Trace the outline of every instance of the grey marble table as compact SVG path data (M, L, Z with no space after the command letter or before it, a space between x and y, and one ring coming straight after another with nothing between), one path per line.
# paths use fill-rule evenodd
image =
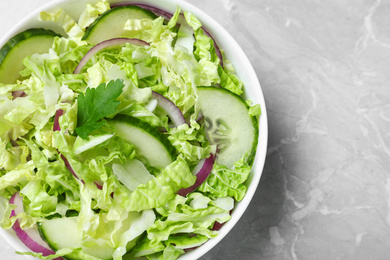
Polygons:
M327 259L354 260L390 260L390 15L390 1L358 0L331 0L323 1L301 0L187 0L215 18L233 35L249 57L256 71L265 95L269 120L269 146L264 172L258 189L246 213L228 236L201 259L323 260ZM44 4L50 0L1 0L0 5L0 35L4 34L16 22L33 9ZM0 237L0 259L27 259L14 254L14 250Z

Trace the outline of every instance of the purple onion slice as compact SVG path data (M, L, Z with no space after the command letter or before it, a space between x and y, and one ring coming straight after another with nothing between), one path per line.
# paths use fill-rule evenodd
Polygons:
M74 70L73 74L78 74L80 73L82 69L93 56L100 51L105 48L110 47L121 45L128 43L141 46L146 46L150 45L146 42L139 39L121 38L115 38L107 40L106 40L98 44L91 48L81 60Z
M158 106L164 110L172 121L176 127L186 123L184 116L178 107L170 100L166 98L162 95L158 93L153 91L152 93L152 97L157 100L158 104Z
M122 6L133 5L140 7L146 10L148 10L159 16L163 17L164 19L169 20L172 18L173 14L164 10L151 5L146 4L142 3L132 2L126 2L126 1L124 2L111 4L111 6L109 7L113 8Z
M203 27L202 28L203 30L205 35L206 35L212 39L213 41L216 54L220 61L220 65L223 67L224 67L223 64L223 59L222 54L219 47L216 42L213 36Z
M26 97L27 95L24 91L20 90L15 90L17 91L13 91L12 94L12 95L14 99L18 97Z
M163 17L164 19L169 20L173 17L173 14L160 8L150 5L141 3L133 2L127 2L126 1L119 3L111 4L111 8L120 7L118 6L135 5L142 8L143 8L152 12L159 16ZM223 68L223 60L221 52L219 47L216 42L214 38L203 25L202 28L205 34L213 40L214 45L217 57L220 59L220 64Z
M15 233L20 240L31 250L36 253L42 253L43 256L53 255L55 253L41 237L37 229L35 228L31 228L23 230L20 225L19 219L18 221L17 219L12 227ZM19 213L24 212L23 205L23 201L22 197L18 191L10 199L9 203L17 206L15 210L12 210L11 217L15 216ZM54 259L57 260L63 260L62 256Z
M69 162L63 154L61 154L61 157L64 162L64 163L66 167L72 174L75 178L79 179L79 178L73 169ZM82 181L81 179L82 183L84 183L83 179Z
M55 114L53 129L53 131L60 131L61 129L59 123L59 117L63 115L64 111L62 109L58 109Z
M195 168L193 172L195 173L197 178L195 184L187 188L186 188L179 190L178 194L182 196L185 196L190 193L197 189L207 178L211 172L212 169L215 161L215 157L212 153L209 157L201 160Z
M58 111L57 109L54 120L53 131L60 131L61 129L61 128L59 124L59 118L63 115L64 111L61 109L59 109ZM63 154L60 154L62 159L63 160L65 165L75 178L79 179L75 172L71 166L69 162Z

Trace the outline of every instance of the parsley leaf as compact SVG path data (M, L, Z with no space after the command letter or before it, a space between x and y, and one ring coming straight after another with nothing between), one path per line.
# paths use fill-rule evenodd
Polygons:
M104 83L100 84L97 88L87 88L85 94L81 93L78 97L78 104L77 125L76 132L81 138L85 139L89 136L87 135L100 127L105 123L104 117L108 116L116 112L116 109L120 102L116 100L122 92L124 85L123 80L118 79L115 81L110 81L107 85Z

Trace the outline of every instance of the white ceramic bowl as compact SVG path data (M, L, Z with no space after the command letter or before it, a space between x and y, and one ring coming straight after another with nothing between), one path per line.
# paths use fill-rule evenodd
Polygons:
M268 132L267 117L265 103L262 91L256 74L249 60L242 49L229 33L219 24L208 15L196 7L184 1L176 0L138 0L133 2L150 4L174 13L178 4L184 11L190 11L201 21L203 25L212 36L234 66L238 75L244 84L246 97L251 100L256 104L260 104L262 110L262 114L259 121L259 139L256 157L254 163L252 172L247 182L248 188L246 195L243 200L238 203L232 213L231 219L222 227L218 236L210 240L200 247L187 253L180 257L181 260L198 259L212 248L223 239L239 220L248 206L258 186L262 172L266 155ZM63 32L62 28L50 22L39 21L38 16L41 11L47 11L62 8L76 20L87 3L95 3L99 0L56 0L34 11L24 19L14 26L0 41L0 46L4 45L12 36L26 29L36 27L51 29L60 33ZM6 230L0 229L0 234L18 251L30 251L16 236L12 230ZM111 0L110 3L115 3L124 2L123 0Z

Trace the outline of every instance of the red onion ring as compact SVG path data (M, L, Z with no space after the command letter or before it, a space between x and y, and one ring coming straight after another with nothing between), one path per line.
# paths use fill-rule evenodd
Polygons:
M222 228L225 223L220 223L216 221L213 226L211 230L216 231L218 231Z
M17 98L18 97L24 97L28 95L23 91L21 90L16 90L18 91L13 91L12 93L13 99Z
M202 112L203 111L199 111L198 116L195 121L198 122L204 118L204 116Z
M58 109L56 112L54 120L53 129L54 133L56 131L60 131L61 129L60 125L59 124L59 119L64 113L65 112L61 109ZM71 166L69 162L64 155L60 153L60 155L62 159L63 160L66 167L72 174L75 178L79 179L75 172ZM84 183L82 180L81 181Z
M103 183L99 181L96 181L94 182L96 186L99 190L101 190L103 189Z
M172 18L173 14L162 9L146 4L142 3L130 2L124 2L120 3L116 3L110 5L111 8L119 7L121 6L134 5L150 11L159 16L162 16L164 19L169 20Z
M219 47L214 38L203 26L202 28L203 30L205 35L206 35L212 39L213 41L216 54L220 61L220 66L221 64L222 68L224 67L223 63L223 59L222 54Z
M162 95L158 93L153 91L152 93L152 97L157 100L158 104L158 106L164 110L172 121L176 127L186 123L184 116L178 107L170 100L166 98Z
M63 154L61 154L61 157L64 162L64 163L66 167L72 174L75 178L79 179L79 178L76 174L72 167L71 166L69 162ZM84 184L86 183L82 180L80 181Z
M157 7L146 4L133 2L128 2L124 1L126 2L112 4L110 8L120 7L118 6L134 5L143 8L152 12L159 16L161 16L167 20L170 20L173 16L173 14ZM217 57L220 59L220 64L223 68L223 60L221 52L219 47L214 38L208 31L205 27L201 26L205 34L210 37L213 41Z
M103 184L104 186L103 182L99 181L94 181L94 182L96 186L99 190L103 190ZM114 193L113 191L110 195L113 199L114 197Z
M60 118L63 114L65 112L61 109L60 109L56 111L53 128L53 131L60 131L61 129L61 128L59 124L59 116ZM75 172L69 162L64 155L60 153L60 155L67 169L71 172L74 177L80 180L80 179ZM96 182L95 183L98 189L102 190L102 186L100 183ZM86 183L82 180L80 181L84 184Z
M184 189L179 190L178 194L184 197L188 194L192 192L200 186L207 178L211 172L212 169L215 161L215 157L212 153L209 157L203 160L201 160L195 168L193 172L195 172L197 178L195 184L187 188L182 188Z
M146 46L150 45L146 42L138 39L120 38L113 38L99 43L90 49L86 54L80 61L79 63L76 67L73 73L74 74L78 74L80 73L82 69L93 56L101 50L110 47L114 46L121 45L128 43L141 46Z
M217 221L215 222L214 223L214 224L211 230L218 231L221 229L226 222L222 223L221 223ZM230 210L229 214L232 215L233 210L234 209Z
M42 253L43 256L53 255L55 253L41 237L36 229L31 228L24 230L21 228L19 220L16 220L12 227L16 234L19 239L31 250L36 253ZM20 213L24 212L23 207L23 200L18 191L10 199L9 203L17 206L15 210L12 210L11 217L13 217ZM62 256L54 259L57 260L63 260Z
M53 131L60 131L61 129L59 123L59 117L61 117L64 113L65 112L61 109L58 109L55 114L53 129Z

